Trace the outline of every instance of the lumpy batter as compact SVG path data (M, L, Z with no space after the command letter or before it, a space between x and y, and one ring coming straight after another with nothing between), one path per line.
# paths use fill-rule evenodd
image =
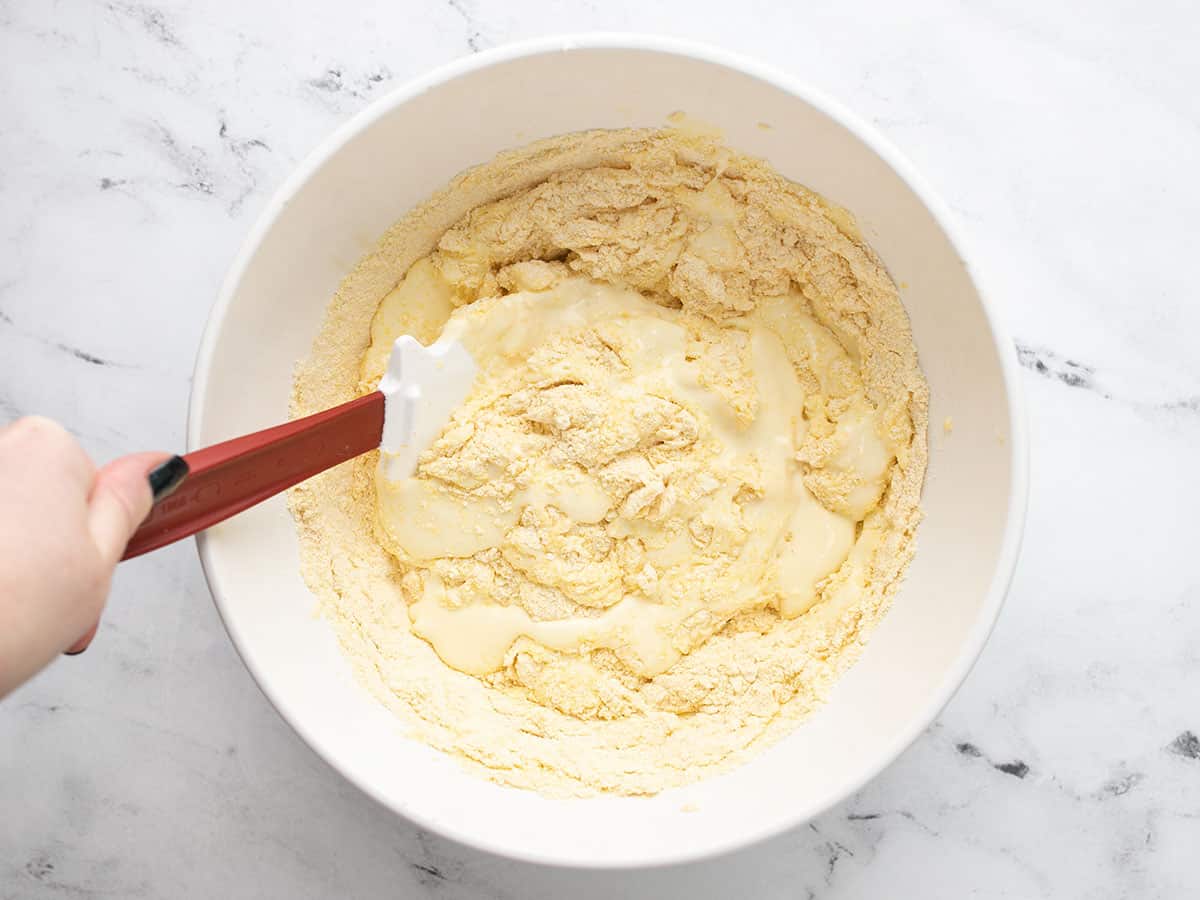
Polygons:
M817 704L884 610L910 556L924 466L927 395L897 291L845 212L705 135L666 132L599 132L547 141L470 172L394 228L342 286L310 362L297 375L295 412L303 413L375 387L395 336L409 332L428 342L447 330L461 338L481 367L474 389L421 460L413 477L393 483L366 457L293 492L308 579L365 681L418 735L500 781L555 793L648 793L703 777L784 733ZM391 291L378 288L388 270L403 276ZM437 240L433 252L417 252L422 235Z

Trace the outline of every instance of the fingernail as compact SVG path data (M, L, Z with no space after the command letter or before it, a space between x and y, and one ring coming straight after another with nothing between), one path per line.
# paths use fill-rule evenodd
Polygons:
M152 492L155 503L168 496L179 486L189 473L188 463L180 456L176 455L167 460L152 470L148 475L148 479Z
M97 633L99 623L97 622L82 636L70 646L67 650L63 651L64 655L72 656L76 656L85 651L92 643Z

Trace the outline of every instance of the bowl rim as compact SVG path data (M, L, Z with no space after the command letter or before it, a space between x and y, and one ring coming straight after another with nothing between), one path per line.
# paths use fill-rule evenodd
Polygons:
M650 858L628 854L599 860L523 851L479 835L458 833L418 810L405 807L380 794L372 784L345 772L317 735L290 714L227 612L227 597L213 566L212 550L204 532L197 535L196 543L202 569L220 618L245 667L278 714L322 760L371 799L418 826L475 849L523 862L560 867L595 869L646 868L699 861L731 853L790 830L821 815L861 789L895 761L935 721L969 675L995 625L1013 577L1023 534L1028 497L1029 452L1025 403L1015 346L982 284L978 268L965 251L965 242L951 212L912 163L869 123L820 90L779 69L725 49L689 40L646 33L595 32L559 34L512 42L445 63L390 90L341 124L310 151L265 204L234 258L211 309L197 352L187 415L186 448L196 449L212 357L233 295L253 257L291 197L355 136L397 107L436 86L475 71L525 57L577 50L627 49L687 57L749 75L801 99L847 129L874 152L908 185L942 230L975 286L999 360L1007 405L1012 480L999 556L983 603L954 664L906 729L876 753L875 760L836 798L725 836L700 847Z

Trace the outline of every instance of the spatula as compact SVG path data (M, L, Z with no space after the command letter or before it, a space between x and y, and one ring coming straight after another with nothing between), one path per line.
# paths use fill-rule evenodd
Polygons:
M127 545L123 559L129 559L197 533L327 469L376 448L381 449L380 466L391 481L408 477L415 469L419 455L437 435L473 385L477 366L467 350L455 337L445 336L427 348L406 334L394 343L386 371L376 391L328 410L172 458L148 475L156 498L152 510Z

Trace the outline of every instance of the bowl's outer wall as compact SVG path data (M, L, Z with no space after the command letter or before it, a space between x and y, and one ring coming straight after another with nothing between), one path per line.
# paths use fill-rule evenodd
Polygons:
M218 303L197 364L189 441L196 447L283 420L295 362L306 355L338 282L387 227L462 170L536 138L598 127L658 126L676 109L721 128L730 146L767 160L781 172L849 208L901 288L932 394L931 455L917 555L894 607L826 708L783 742L727 775L653 798L558 801L497 786L464 772L450 759L404 736L396 720L356 683L326 623L313 617L314 600L301 579L294 526L280 497L212 530L201 540L201 555L222 616L248 667L281 713L322 756L368 793L423 825L468 843L519 858L581 866L656 864L710 855L783 830L838 802L885 766L930 722L967 672L994 620L1013 562L1024 494L1023 437L1005 342L997 338L977 288L940 222L912 186L915 178L888 148L822 100L830 115L789 90L740 69L722 54L651 40L641 47L619 47L596 37L591 47L509 49L451 67L379 101L331 138L280 193L251 236ZM953 416L953 434L941 429L946 416Z

